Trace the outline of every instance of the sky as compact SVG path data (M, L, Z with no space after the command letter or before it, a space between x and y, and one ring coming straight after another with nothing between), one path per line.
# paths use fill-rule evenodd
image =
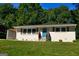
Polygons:
M67 6L70 10L75 9L75 6L71 3L40 3L40 5L41 5L43 9L48 9L46 10L53 8L57 8L61 6L62 5L63 5ZM14 4L13 3L14 7L18 8L19 4L15 3Z

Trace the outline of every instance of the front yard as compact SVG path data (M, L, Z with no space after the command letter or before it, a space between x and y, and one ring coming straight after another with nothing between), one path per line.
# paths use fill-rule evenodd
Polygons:
M6 53L10 56L79 56L79 40L77 40L77 42L70 43L58 42L34 42L20 41L16 41L4 40L0 40L0 53Z

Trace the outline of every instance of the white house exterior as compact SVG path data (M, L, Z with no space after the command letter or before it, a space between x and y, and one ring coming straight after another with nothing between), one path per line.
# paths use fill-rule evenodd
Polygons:
M72 41L76 40L76 31L75 33L76 24L58 24L54 25L33 25L21 26L17 26L13 28L15 29L11 29L7 30L7 37L5 38L10 39L14 39L19 40L22 41L20 40L25 41L46 41L47 40L55 42L60 42L58 41L67 42L74 42Z

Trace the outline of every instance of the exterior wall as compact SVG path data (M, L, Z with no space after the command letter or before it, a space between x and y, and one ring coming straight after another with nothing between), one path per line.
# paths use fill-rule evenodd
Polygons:
M51 40L51 41L55 41L59 42L59 40L62 40L62 42L73 42L73 40L76 40L75 32L74 31L72 32L50 32Z
M8 30L7 31L7 39L16 39L16 32L15 32Z
M35 34L31 33L32 34L26 33L24 34L20 32L20 29L17 29L16 36L17 41L18 40L22 40L31 41L38 41L39 40L38 37L38 33L33 33Z
M73 40L76 40L75 28L73 27L68 29L71 31L61 32L52 32L52 28L48 28L48 32L49 32L51 37L51 41L54 41L59 42L59 40L62 40L62 42L73 42ZM39 41L39 36L38 35L40 34L36 33L29 33L31 34L27 33L21 33L21 29L17 29L16 32L16 39L19 40L33 41ZM42 28L39 28L38 31L39 32L40 32L42 36ZM72 29L73 29L73 30L72 31ZM41 40L42 40L42 39L41 38Z

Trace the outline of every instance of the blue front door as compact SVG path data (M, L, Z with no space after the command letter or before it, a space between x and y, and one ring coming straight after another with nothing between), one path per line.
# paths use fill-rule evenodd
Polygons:
M45 27L42 31L42 39L46 39L47 31L47 29Z

